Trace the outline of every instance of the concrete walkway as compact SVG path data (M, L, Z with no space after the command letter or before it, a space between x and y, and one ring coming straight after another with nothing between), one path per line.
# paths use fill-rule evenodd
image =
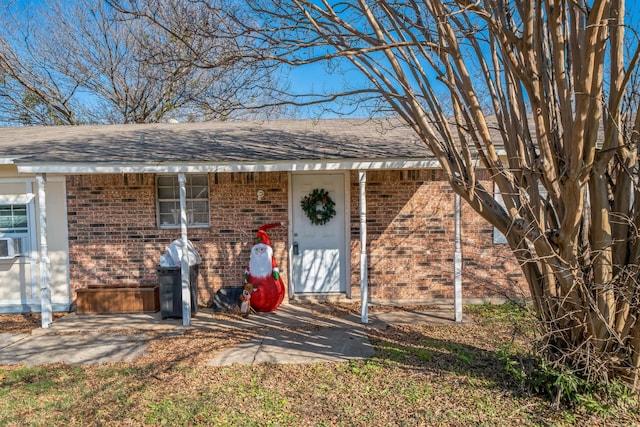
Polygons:
M147 337L143 334L108 334L97 332L92 332L84 334L75 334L59 335L53 334L23 335L18 339L13 339L9 345L4 346L4 335L0 333L0 338L3 342L0 346L0 365L9 365L22 364L30 366L62 362L75 365L80 364L96 364L114 361L131 361L141 356L147 348Z
M212 366L227 366L235 364L255 364L266 363L289 364L303 364L321 362L337 362L372 357L375 352L368 339L363 327L331 327L310 331L300 331L270 330L264 335L230 349L221 352L207 363Z
M284 304L274 313L254 313L246 319L237 316L213 314L211 310L201 310L192 318L191 327L182 327L182 319L161 319L160 313L117 315L77 315L73 313L54 321L51 328L34 330L32 334L0 334L0 365L10 365L23 364L29 366L60 362L71 364L86 364L133 360L145 353L151 333L181 334L190 328L209 330L224 329L265 329L264 333L250 341L221 352L207 363L212 366L223 366L235 364L286 363L291 364L325 362L367 358L373 356L374 350L367 337L366 330L370 328L384 328L389 324L453 324L453 311L448 309L425 312L415 312L400 310L370 314L368 324L363 325L359 316L353 314L333 315L318 311L313 304Z

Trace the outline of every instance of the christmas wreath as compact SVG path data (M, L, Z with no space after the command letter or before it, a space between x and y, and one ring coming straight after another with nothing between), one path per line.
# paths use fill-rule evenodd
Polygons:
M327 191L323 189L315 189L301 200L301 206L304 212L313 225L323 225L330 221L336 214L335 207L335 202L330 197Z

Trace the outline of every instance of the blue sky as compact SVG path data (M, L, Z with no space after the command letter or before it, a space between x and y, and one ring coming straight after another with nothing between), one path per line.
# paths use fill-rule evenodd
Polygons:
M359 71L354 69L346 75L334 75L326 73L326 66L320 63L316 63L293 69L290 73L292 92L301 94L304 93L322 92L327 93L334 92L338 92L347 85L363 85L364 77ZM636 0L626 0L626 14L628 18L628 22L632 22L635 29L639 32L638 36L640 37L640 25L636 24L640 21L640 1ZM323 111L322 107L318 106L312 106L301 110L304 114L312 117L316 117L320 115L324 118L337 116L333 112ZM353 113L351 108L347 108L336 106L334 108L355 117L364 117L369 115L366 111L359 110Z
M358 70L354 70L342 75L330 74L326 72L326 66L320 63L316 63L293 69L289 71L290 85L291 91L298 94L309 93L323 93L340 92L346 86L363 86L364 82L363 77ZM298 114L304 117L321 117L325 118L337 116L334 112L327 111L321 106L311 106L299 109ZM640 14L640 1L628 0L626 5L627 9L627 13L631 18L631 22L637 22ZM354 112L351 106L344 107L334 103L330 106L335 110L355 116L367 116L367 112L362 110L358 110ZM44 3L44 0L13 0L20 5L36 5ZM0 0L0 5L8 4L12 0ZM635 27L640 31L639 25Z

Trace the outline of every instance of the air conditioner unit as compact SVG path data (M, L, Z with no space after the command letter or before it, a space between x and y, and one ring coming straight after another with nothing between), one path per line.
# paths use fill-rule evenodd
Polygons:
M0 238L0 259L12 259L20 255L21 255L21 238L8 237Z

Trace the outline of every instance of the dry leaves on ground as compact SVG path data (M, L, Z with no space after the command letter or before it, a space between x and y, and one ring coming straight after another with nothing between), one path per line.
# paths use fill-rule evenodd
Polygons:
M41 327L41 318L39 314L33 313L28 313L26 314L0 314L0 333L10 333L17 334L21 333L26 334L30 334L32 330Z

